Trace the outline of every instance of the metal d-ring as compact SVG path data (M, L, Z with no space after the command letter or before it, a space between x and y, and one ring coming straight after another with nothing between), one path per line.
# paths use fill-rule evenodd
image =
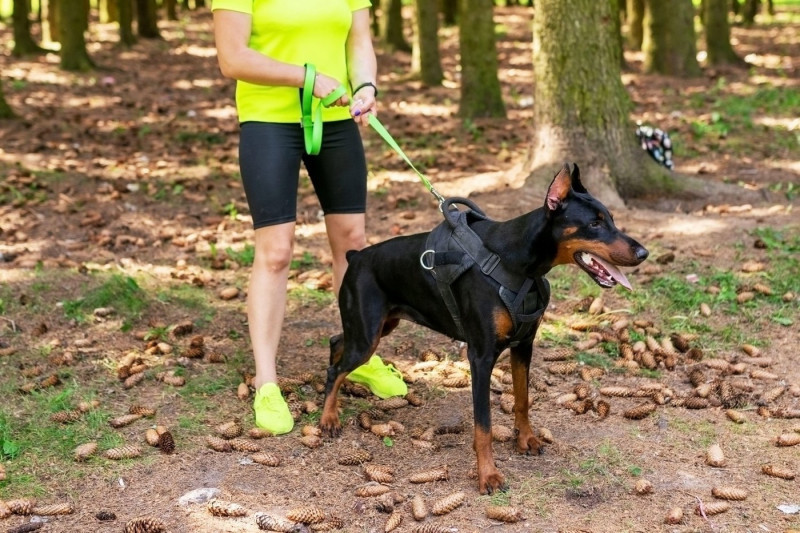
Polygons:
M420 263L422 267L427 270L433 270L434 264L433 255L435 254L435 250L429 249L423 252L420 257ZM426 254L431 254L430 266L426 265L425 258Z

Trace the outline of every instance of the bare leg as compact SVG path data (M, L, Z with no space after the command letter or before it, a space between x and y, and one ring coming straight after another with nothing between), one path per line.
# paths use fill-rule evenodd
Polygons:
M285 312L287 280L294 242L295 222L258 228L255 232L255 255L251 274L247 300L247 308L249 331L254 355L256 372L254 384L257 391L264 383L277 382L276 361L277 353Z
M344 274L347 268L346 252L350 250L360 250L366 246L365 227L365 214L332 214L325 217L326 229L331 249L333 264L333 277L334 293L338 296Z

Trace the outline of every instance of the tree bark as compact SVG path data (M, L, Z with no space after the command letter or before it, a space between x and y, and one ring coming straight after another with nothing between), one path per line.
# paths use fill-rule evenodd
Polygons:
M133 32L133 9L132 0L119 0L118 4L119 16L119 29L120 45L125 48L130 48L135 44L137 40Z
M88 13L84 2L71 3L65 0L61 0L58 4L60 22L59 27L61 38L61 68L70 71L88 71L94 69L94 64L88 54L84 34L84 29L87 23Z
M396 51L406 52L410 53L412 49L410 45L405 38L403 28L402 5L402 0L382 0L386 7L382 10L381 25L381 37L389 49Z
M505 110L498 75L498 64L493 15L493 0L460 0L459 32L461 75L461 82L459 116L470 119L481 117L505 117Z
M759 10L760 6L760 0L745 0L744 5L742 11L742 20L745 25L750 26L755 23L755 18Z
M60 4L68 0L50 0L42 4L47 12L43 14L46 23L43 22L43 42L61 42L60 29Z
M728 0L704 0L704 11L705 36L707 55L709 65L724 65L728 64L739 65L744 65L744 61L735 53L730 41L730 27L728 19Z
M641 50L642 45L643 33L644 0L627 0L627 25L628 29L627 38L627 43L631 50Z
M621 82L612 17L618 15L609 2L590 0L537 0L533 28L534 78L533 136L529 155L524 169L528 175L526 186L545 190L556 171L566 161L576 162L582 170L582 180L593 194L612 208L624 205L623 199L678 192L681 187L667 169L659 166L641 149L635 136L635 127L628 118L632 103Z
M438 26L438 17L437 0L415 0L415 15L414 20L415 26L411 66L412 72L419 73L422 83L427 86L436 86L441 84L443 79L443 73L439 51Z
M697 59L696 40L694 28L694 10L691 0L672 0L668 2L661 0L645 0L644 28L642 49L645 54L643 69L647 73L656 73L684 77L698 76L701 72Z
M108 23L119 22L119 11L118 0L104 0L101 2L100 19L103 22Z
M31 33L29 14L29 5L28 0L14 0L12 17L13 23L14 47L11 54L15 57L20 57L46 52L34 40Z
M166 12L166 16L167 20L174 21L178 21L177 8L177 0L164 0L163 4L164 2Z
M0 80L0 119L5 119L14 118L15 114L7 102L3 91L2 80Z
M158 27L157 22L158 17L156 0L136 0L137 12L137 27L138 35L143 38L154 39L160 39L161 37Z

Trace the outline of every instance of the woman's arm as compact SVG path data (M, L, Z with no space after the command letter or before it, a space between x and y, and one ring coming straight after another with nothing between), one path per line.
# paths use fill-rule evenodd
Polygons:
M252 24L252 16L248 14L229 10L219 9L213 12L215 42L220 70L225 77L261 85L298 87L303 87L305 79L305 68L301 65L295 65L275 60L248 47ZM339 86L339 82L333 78L318 72L314 88L314 96L321 98L329 94ZM348 95L344 95L333 104L343 106L349 103Z
M373 46L370 28L370 18L369 9L365 8L353 12L352 24L346 45L349 80L354 89L365 83L369 82L376 85L377 61ZM368 114L377 114L377 107L375 89L369 85L360 89L353 97L354 101L351 107L351 114L360 125L367 125Z

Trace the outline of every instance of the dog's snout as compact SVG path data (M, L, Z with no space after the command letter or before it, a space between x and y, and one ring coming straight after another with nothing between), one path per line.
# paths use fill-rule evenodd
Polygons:
M649 253L647 249L646 249L642 246L637 244L635 248L635 255L636 259L640 262L643 262L649 255Z

